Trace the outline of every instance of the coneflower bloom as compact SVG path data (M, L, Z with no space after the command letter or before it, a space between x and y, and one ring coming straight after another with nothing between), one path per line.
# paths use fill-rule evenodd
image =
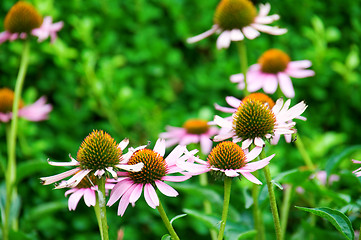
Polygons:
M30 121L40 121L48 119L48 115L52 109L52 107L50 104L46 104L46 98L41 96L35 103L28 105L24 106L24 102L20 99L19 105L18 116L26 119ZM14 99L14 92L7 88L0 88L0 122L9 122L12 118L12 111Z
M98 189L97 182L98 178L96 178L93 174L92 176L88 176L82 179L79 184L75 187L70 189L65 192L65 196L70 195L68 199L68 205L69 211L74 210L75 210L81 198L83 197L85 203L88 207L93 206L95 206L96 202L96 196ZM105 184L105 190L109 190L113 188L114 184L107 181Z
M262 88L265 93L272 94L276 92L278 85L283 93L287 98L293 98L295 94L292 82L290 77L297 78L304 78L314 76L314 71L308 69L312 64L310 60L291 61L289 56L284 52L278 49L271 49L267 51L258 59L258 63L250 66L247 75L247 90L250 92L254 92ZM245 85L244 81L244 77L242 73L230 76L231 82L238 83L238 89L244 89Z
M183 127L179 127L167 126L166 128L167 132L162 133L158 136L166 140L166 147L172 146L176 144L183 145L187 145L193 143L199 143L203 154L208 154L212 148L213 143L211 139L209 139L218 133L218 128L209 126L207 121L199 119L191 119L184 122Z
M108 134L102 131L95 130L85 138L80 147L77 153L77 160L76 160L70 156L71 160L70 162L49 162L50 165L57 166L74 166L74 169L52 176L41 178L42 184L47 185L61 180L67 177L72 176L69 180L63 181L55 187L57 189L67 187L73 188L77 186L84 177L94 175L100 178L106 173L109 173L113 178L117 178L117 171L121 169L128 171L140 171L143 165L140 161L136 165L127 164L126 155L122 155L124 150L130 141L126 138L117 145L114 139Z
M37 11L31 4L21 1L19 1L10 9L5 18L4 23L4 27L6 31L0 33L0 44L8 40L13 41L19 38L23 39L27 38L29 34L35 36L37 36L39 41L42 41L51 36L51 43L56 39L56 34L63 26L63 22L52 23L52 18L48 16L43 19Z
M234 142L242 142L242 148L244 149L249 147L253 142L256 147L263 147L265 144L264 140L269 139L277 135L287 134L291 134L297 131L293 128L296 123L292 121L295 118L299 118L300 116L305 110L307 106L303 101L290 108L290 98L284 103L283 99L278 99L272 109L270 108L268 104L252 98L242 101L229 96L227 102L232 104L235 108L237 101L239 105L234 109L231 117L223 118L216 116L213 122L221 127L219 134L214 137L214 141L221 141L232 137ZM230 108L221 108L229 112L230 112Z
M255 7L251 1L247 0L221 0L216 9L214 16L214 24L211 29L197 36L186 39L188 43L192 43L197 42L215 33L220 33L220 34L217 40L217 49L228 48L232 40L233 41L241 41L245 37L249 39L253 39L259 36L261 31L273 35L281 35L287 32L287 29L283 29L273 26L269 26L267 25L279 19L279 15L276 14L268 16L271 7L269 3L263 4L260 5L260 9L258 15Z
M145 148L145 145L134 150L128 149L134 152L130 157L128 164L137 164L141 162L145 165L140 172L127 172L121 173L117 183L112 190L107 205L111 207L119 198L118 215L122 216L130 202L134 206L135 202L139 199L144 187L144 196L147 203L150 207L155 208L159 205L159 199L156 192L157 189L166 196L174 197L178 195L178 192L163 181L180 182L190 179L191 175L176 165L177 161L183 161L193 156L196 152L196 150L188 152L185 146L178 145L168 156L164 158L166 146L164 139L158 139L153 149L153 150Z
M255 162L249 163L253 160L260 154L259 148L254 148L252 151L244 150L239 146L237 144L230 141L224 141L215 146L212 150L208 156L207 161L202 160L196 157L191 158L190 161L178 161L178 166L194 175L200 174L211 171L211 173L217 177L240 177L241 175L250 181L256 184L263 184L256 178L251 173L262 168L266 166L275 155L275 154L268 157Z

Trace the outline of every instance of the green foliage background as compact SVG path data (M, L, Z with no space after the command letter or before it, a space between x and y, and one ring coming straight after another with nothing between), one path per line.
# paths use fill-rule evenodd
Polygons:
M228 50L216 50L216 35L190 46L185 39L210 29L217 0L189 0L79 1L32 0L31 2L43 16L53 16L54 21L64 21L64 25L55 44L32 42L30 63L23 93L23 100L29 104L44 95L54 108L48 121L36 123L20 120L18 157L19 167L19 193L21 198L19 226L24 235L19 233L19 239L99 239L98 230L94 212L81 201L76 211L69 212L63 190L51 190L52 186L42 186L39 182L39 177L52 175L64 170L47 165L46 158L61 161L68 160L69 153L75 156L82 139L94 129L103 129L113 136L118 142L127 136L134 147L149 141L153 144L166 125L181 126L186 119L197 117L212 120L214 114L221 114L214 110L214 102L225 106L225 97L230 95L242 98L242 93L229 80L229 76L240 71L238 54L234 43ZM357 168L350 163L351 157L361 159L360 140L361 96L360 92L361 78L360 68L361 4L355 0L305 1L271 1L271 13L277 13L282 17L276 24L288 29L288 33L281 36L272 36L264 34L252 41L246 40L249 64L254 64L262 53L269 48L279 48L288 53L292 60L310 59L313 63L312 69L316 72L315 78L293 79L296 95L293 104L305 99L309 107L304 115L309 119L296 125L312 158L319 169L340 175L340 181L328 188L321 190L307 181L310 172L304 171L296 176L290 175L279 181L302 187L316 199L316 203L307 203L307 197L293 194L293 205L311 206L315 204L341 209L349 214L355 228L359 226L360 192L361 186L359 180L350 171ZM118 228L124 230L124 239L160 239L166 231L157 212L146 205L142 198L134 208L129 207L123 217L116 216L117 204L108 209L111 238L115 240ZM220 183L211 184L209 192L200 190L195 179L187 183L174 185L182 193L176 198L162 198L171 217L201 207L203 197L214 193L213 204L216 214L221 212L223 190ZM240 180L232 192L228 239L234 239L231 234L252 230L252 211L246 208L250 187L246 182ZM21 40L0 44L0 87L14 88L22 46ZM290 222L287 233L291 239L301 239L312 231L317 237L340 238L329 223L318 221L315 230L305 219L308 215L291 207ZM268 150L277 154L272 163L273 177L279 173L297 169L301 171L304 164L294 145L281 144ZM206 222L195 214L191 214L174 222L181 239L209 239ZM273 231L272 219L268 206L267 195L263 194L264 221L267 232L272 240ZM5 124L0 124L1 163L4 168L6 161ZM0 24L15 1L5 0L0 2ZM276 191L281 202L283 191Z

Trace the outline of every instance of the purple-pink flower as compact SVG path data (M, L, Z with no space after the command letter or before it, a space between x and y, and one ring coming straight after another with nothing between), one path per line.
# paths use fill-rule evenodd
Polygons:
M26 119L30 121L38 121L47 120L48 116L52 109L52 107L50 104L46 104L46 97L41 97L34 103L29 105L25 105L21 99L19 105L18 116ZM14 98L14 92L7 88L2 88L0 91L0 122L9 122L12 118L12 110Z
M160 138L166 139L166 147L172 146L176 144L183 145L187 145L193 143L199 143L203 154L207 154L211 151L213 144L211 137L218 133L218 128L214 127L208 125L207 121L198 119L190 119L184 123L183 127L179 127L167 126L166 128L167 132L160 133Z
M247 0L238 0L234 1L226 0L222 0L218 5L214 17L214 24L211 29L199 35L187 39L187 43L192 43L197 42L215 33L220 33L220 34L217 40L217 49L226 48L230 46L231 41L242 41L245 37L249 39L253 39L259 36L261 31L273 35L281 35L287 32L287 29L282 29L275 26L269 26L267 25L279 19L279 15L275 14L268 16L271 7L269 3L264 4L260 4L260 9L257 16L257 11L252 2Z
M262 152L262 148L255 148L248 153L248 149L244 150L236 144L230 141L226 141L220 143L214 147L208 157L207 161L202 160L197 157L192 157L189 161L183 160L178 161L177 166L185 170L194 175L196 175L211 171L219 172L224 173L225 176L230 177L237 177L241 175L250 181L256 184L263 184L256 178L251 173L262 168L269 164L270 160L275 156L275 154L258 161L250 163Z
M153 149L147 149L146 146L142 146L135 149L129 149L129 151L134 153L128 156L128 164L135 164L142 162L144 166L141 171L132 173L119 173L118 183L114 187L111 192L107 205L110 206L120 199L118 209L118 215L122 216L130 203L134 206L135 202L139 199L144 188L144 197L148 205L153 208L159 207L159 199L156 192L157 189L166 196L174 197L178 195L177 191L163 181L176 182L181 182L189 179L192 175L177 166L177 161L184 161L195 154L197 150L187 151L186 147L178 145L168 156L164 158L166 146L164 139L158 139Z
M277 49L271 49L267 51L259 58L258 63L250 66L248 71L246 80L247 84L247 90L250 92L255 92L262 88L266 94L272 94L276 92L278 85L283 93L287 98L293 98L295 94L291 78L289 77L298 78L304 78L314 76L314 71L308 69L312 64L310 60L291 61L288 55L282 51ZM245 89L244 75L240 73L231 76L230 78L231 82L238 83L238 89Z
M51 38L51 42L53 43L57 37L56 33L63 27L63 21L52 23L52 19L49 15L43 19L37 11L31 4L21 1L19 1L11 8L5 18L4 23L5 31L0 33L0 44L8 40L13 41L17 39L26 39L29 34L38 37L38 41L40 42L46 39L50 36Z

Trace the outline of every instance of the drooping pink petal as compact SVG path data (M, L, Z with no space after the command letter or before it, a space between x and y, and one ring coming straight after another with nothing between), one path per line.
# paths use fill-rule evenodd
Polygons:
M12 113L1 113L0 111L0 122L7 122L11 119L12 115Z
M288 63L288 68L295 69L301 69L308 68L312 66L312 62L308 60L301 60L297 61L292 61Z
M268 157L258 161L250 163L247 163L245 167L244 167L239 171L242 172L248 171L252 172L254 171L262 168L269 164L270 160L276 155L274 154L272 154L272 155Z
M245 149L249 147L253 142L253 140L248 138L249 139L244 140L242 143L242 149Z
M154 209L158 206L159 206L159 199L155 191L155 190L151 184L147 183L144 187L144 193L145 199L148 205Z
M300 70L296 69L288 70L287 68L286 72L288 75L294 78L303 78L310 77L315 75L315 72L312 70Z
M286 33L287 31L287 29L276 27L260 24L256 23L252 23L251 26L259 31L267 33L273 35L281 35Z
M261 182L249 172L240 172L245 178L252 182L256 184L260 184L259 185L263 183Z
M270 140L270 143L273 145L275 145L279 142L280 136L279 134L274 134Z
M290 78L287 74L281 72L277 74L279 81L279 85L281 90L287 98L292 98L296 95L295 94L291 79Z
M257 137L254 139L254 144L259 147L261 147L265 146L265 142L261 139L263 138Z
M288 134L284 135L285 140L288 144L289 143L292 141L292 136L293 135Z
M5 32L1 32L0 35L0 44L1 44L6 41L10 39L11 33L7 31L3 31Z
M169 165L174 165L180 156L185 152L186 148L186 146L178 145L177 147L173 149L173 150L165 159L166 163Z
M143 169L144 164L141 162L133 165L121 164L114 165L116 166L116 167L127 171L136 172L141 171L142 167Z
M278 83L277 78L275 74L263 74L264 79L263 88L264 92L269 94L273 94L277 89Z
M201 135L200 140L200 142L201 150L203 154L207 154L210 153L211 149L212 149L213 143L207 135Z
M96 198L95 191L89 188L87 188L86 190L85 188L84 195L84 200L85 204L89 207L91 206L95 206L96 202Z
M117 183L113 188L111 192L110 197L107 203L107 206L110 206L114 204L118 199L122 197L127 190L131 188L134 184L131 180L127 179L126 179Z
M239 107L242 102L242 101L232 96L227 96L225 99L228 104L236 109Z
M119 202L118 210L117 214L123 216L124 213L126 209L130 202L129 201L130 196L132 193L134 189L137 185L136 183L129 188L127 190L122 197Z
M74 187L78 185L83 178L91 172L91 169L81 169L80 171L76 172L76 174L69 179L69 180L61 182L59 185L55 186L54 190L55 189L60 189L66 187ZM78 169L79 171L79 168L75 168Z
M259 12L258 16L267 16L269 14L271 7L272 6L268 3L264 3L266 4L260 4L259 7Z
M244 77L243 73L238 73L240 74L234 74L230 76L230 81L234 83L244 82Z
M187 134L180 142L179 144L181 145L185 145L185 146L190 144L193 143L198 143L199 141L199 135L193 134Z
M232 31L231 29L230 38L233 41L242 41L244 38L244 36L240 30L241 29L233 29Z
M256 147L252 149L249 153L246 154L246 162L249 162L253 160L257 157L258 157L260 153L261 153L263 149L262 147L257 147L256 145Z
M79 190L70 195L68 201L68 207L70 211L73 210L75 210L79 201L83 195L84 193L84 189L79 189Z
M70 162L57 162L49 161L49 158L48 160L48 164L52 165L53 166L76 166L80 165L78 161L77 162L74 158L73 159L69 153L69 156L71 160Z
M123 151L127 146L129 144L129 140L130 139L126 138L124 139L118 144L118 148L119 148Z
M141 195L143 187L143 184L136 184L136 186L132 192L129 198L129 202L131 203L135 203L139 198Z
M217 40L216 44L218 49L227 48L230 46L231 41L230 34L231 34L229 30L228 32L227 30L221 33L217 39Z
M47 177L43 177L39 179L41 180L43 185L48 185L61 180L72 175L76 173L81 169L79 168L75 168L59 174Z
M158 180L156 180L155 183L160 192L161 192L165 195L171 197L176 197L178 194L178 192L170 186L163 182Z
M213 34L219 29L218 25L213 25L211 29L203 33L193 37L187 39L187 43L194 43L199 41L207 37L208 37Z
M260 33L254 28L250 26L245 26L247 27L243 27L242 30L242 31L247 38L252 40L253 39L254 39L260 35Z
M235 108L223 107L215 103L214 105L216 110L217 110L228 113L234 113L236 109Z
M19 110L19 116L24 118L30 121L40 121L44 120L48 118L48 115L52 109L52 107L50 104L46 104L46 99L45 97L41 97L34 103L30 105L28 105L20 109Z

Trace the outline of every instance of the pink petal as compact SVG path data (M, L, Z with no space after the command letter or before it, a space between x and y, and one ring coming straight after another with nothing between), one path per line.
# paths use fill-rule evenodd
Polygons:
M165 152L165 140L160 138L161 139L158 139L153 149L153 151L158 153L162 156L164 156Z
M204 135L201 135L200 140L200 144L202 152L202 153L206 155L210 153L211 149L212 149L213 143L208 136Z
M5 32L1 32L0 35L0 44L1 44L6 41L10 39L11 33L7 32L9 31L3 31Z
M234 83L244 82L244 77L243 73L238 73L240 74L234 74L230 76L230 81Z
M136 185L129 198L129 202L131 203L135 203L139 198L141 195L143 187L143 184L136 184Z
M275 134L271 139L270 142L272 145L276 145L278 142L280 138L280 135L279 134Z
M79 189L79 190L75 192L71 195L70 196L68 200L68 207L70 211L73 210L75 210L79 201L83 195L84 193L84 189Z
M286 69L286 73L290 75L291 77L296 78L303 78L310 77L315 75L315 72L312 70L303 70L291 69L293 70L289 69Z
M254 144L259 147L264 147L265 146L265 142L261 139L263 138L256 137L254 140Z
M84 195L84 200L85 204L89 207L91 206L95 206L96 202L96 198L95 191L89 188L87 188L86 190L85 188Z
M228 104L236 109L239 107L242 102L242 101L232 96L227 96L225 99Z
M271 7L272 6L268 3L264 3L266 4L260 4L259 7L259 14L257 15L262 16L267 16L269 14Z
M252 182L256 184L260 184L259 185L263 183L261 182L255 177L250 173L248 172L241 172L242 175L247 179Z
M120 182L115 185L111 192L110 197L107 203L107 206L110 206L114 204L117 200L123 196L126 191L131 188L134 184L131 180L127 179L124 180Z
M243 27L242 30L242 31L247 38L252 40L253 39L259 36L260 34L256 29L250 26L245 26L247 27Z
M19 116L20 116L30 121L40 121L44 120L48 118L48 115L52 109L52 107L50 104L46 104L46 99L45 97L41 97L34 103L30 105L28 105L23 108L19 109Z
M235 108L223 107L217 104L214 104L216 110L217 110L228 113L233 113L237 110Z
M280 88L284 94L287 98L292 98L296 95L295 94L291 79L290 78L287 74L281 72L277 74L278 76Z
M168 165L168 166L176 164L177 161L181 155L185 152L186 148L185 146L179 145L177 147L173 149L173 150L165 159L165 160Z
M184 176L163 176L162 179L163 181L176 182L182 182L189 179L192 176L187 175L187 176L182 175Z
M203 33L193 37L187 39L187 43L194 43L199 41L215 33L219 28L217 25L213 25L211 29Z
M129 140L130 139L126 138L125 139L121 141L118 145L118 149L119 148L123 151L127 146L129 144Z
M273 35L281 35L286 33L287 31L287 29L285 29L277 27L270 26L256 23L252 23L251 26L256 29L262 32L264 32Z
M47 177L43 177L39 179L41 180L43 185L48 185L63 179L72 175L76 173L81 169L79 168L74 168L76 169L69 170L65 172L55 175Z
M240 175L234 170L232 169L226 169L228 170L224 170L226 176L231 177L236 177Z
M130 196L132 193L134 189L138 184L134 184L127 190L120 200L118 208L118 210L117 214L123 216L124 213L126 209L130 202L129 200Z
M252 149L249 153L246 154L246 161L249 162L253 160L261 153L263 149L262 147L257 147L256 145L256 147Z
M158 180L156 180L155 183L160 192L161 192L165 195L171 197L176 197L178 194L178 192L170 186L163 182Z
M218 49L227 48L230 46L231 40L230 35L230 31L226 31L228 30L224 31L223 31L217 39L217 40L216 44Z
M253 142L253 140L251 139L247 139L243 141L242 144L242 149L245 149L249 147Z
M302 60L298 61L292 61L288 63L288 67L292 69L299 69L308 68L312 66L312 62L308 60Z
M264 92L265 92L269 94L273 94L277 89L278 84L276 75L274 74L263 74L264 76L264 81L263 88Z
M244 35L242 33L239 29L233 29L232 31L231 29L230 38L233 41L240 41L244 39Z
M188 145L192 143L199 143L199 135L193 134L188 134L180 141L180 145Z
M144 193L145 199L148 205L154 209L158 206L159 206L159 199L155 191L155 190L151 184L147 183L144 187Z

